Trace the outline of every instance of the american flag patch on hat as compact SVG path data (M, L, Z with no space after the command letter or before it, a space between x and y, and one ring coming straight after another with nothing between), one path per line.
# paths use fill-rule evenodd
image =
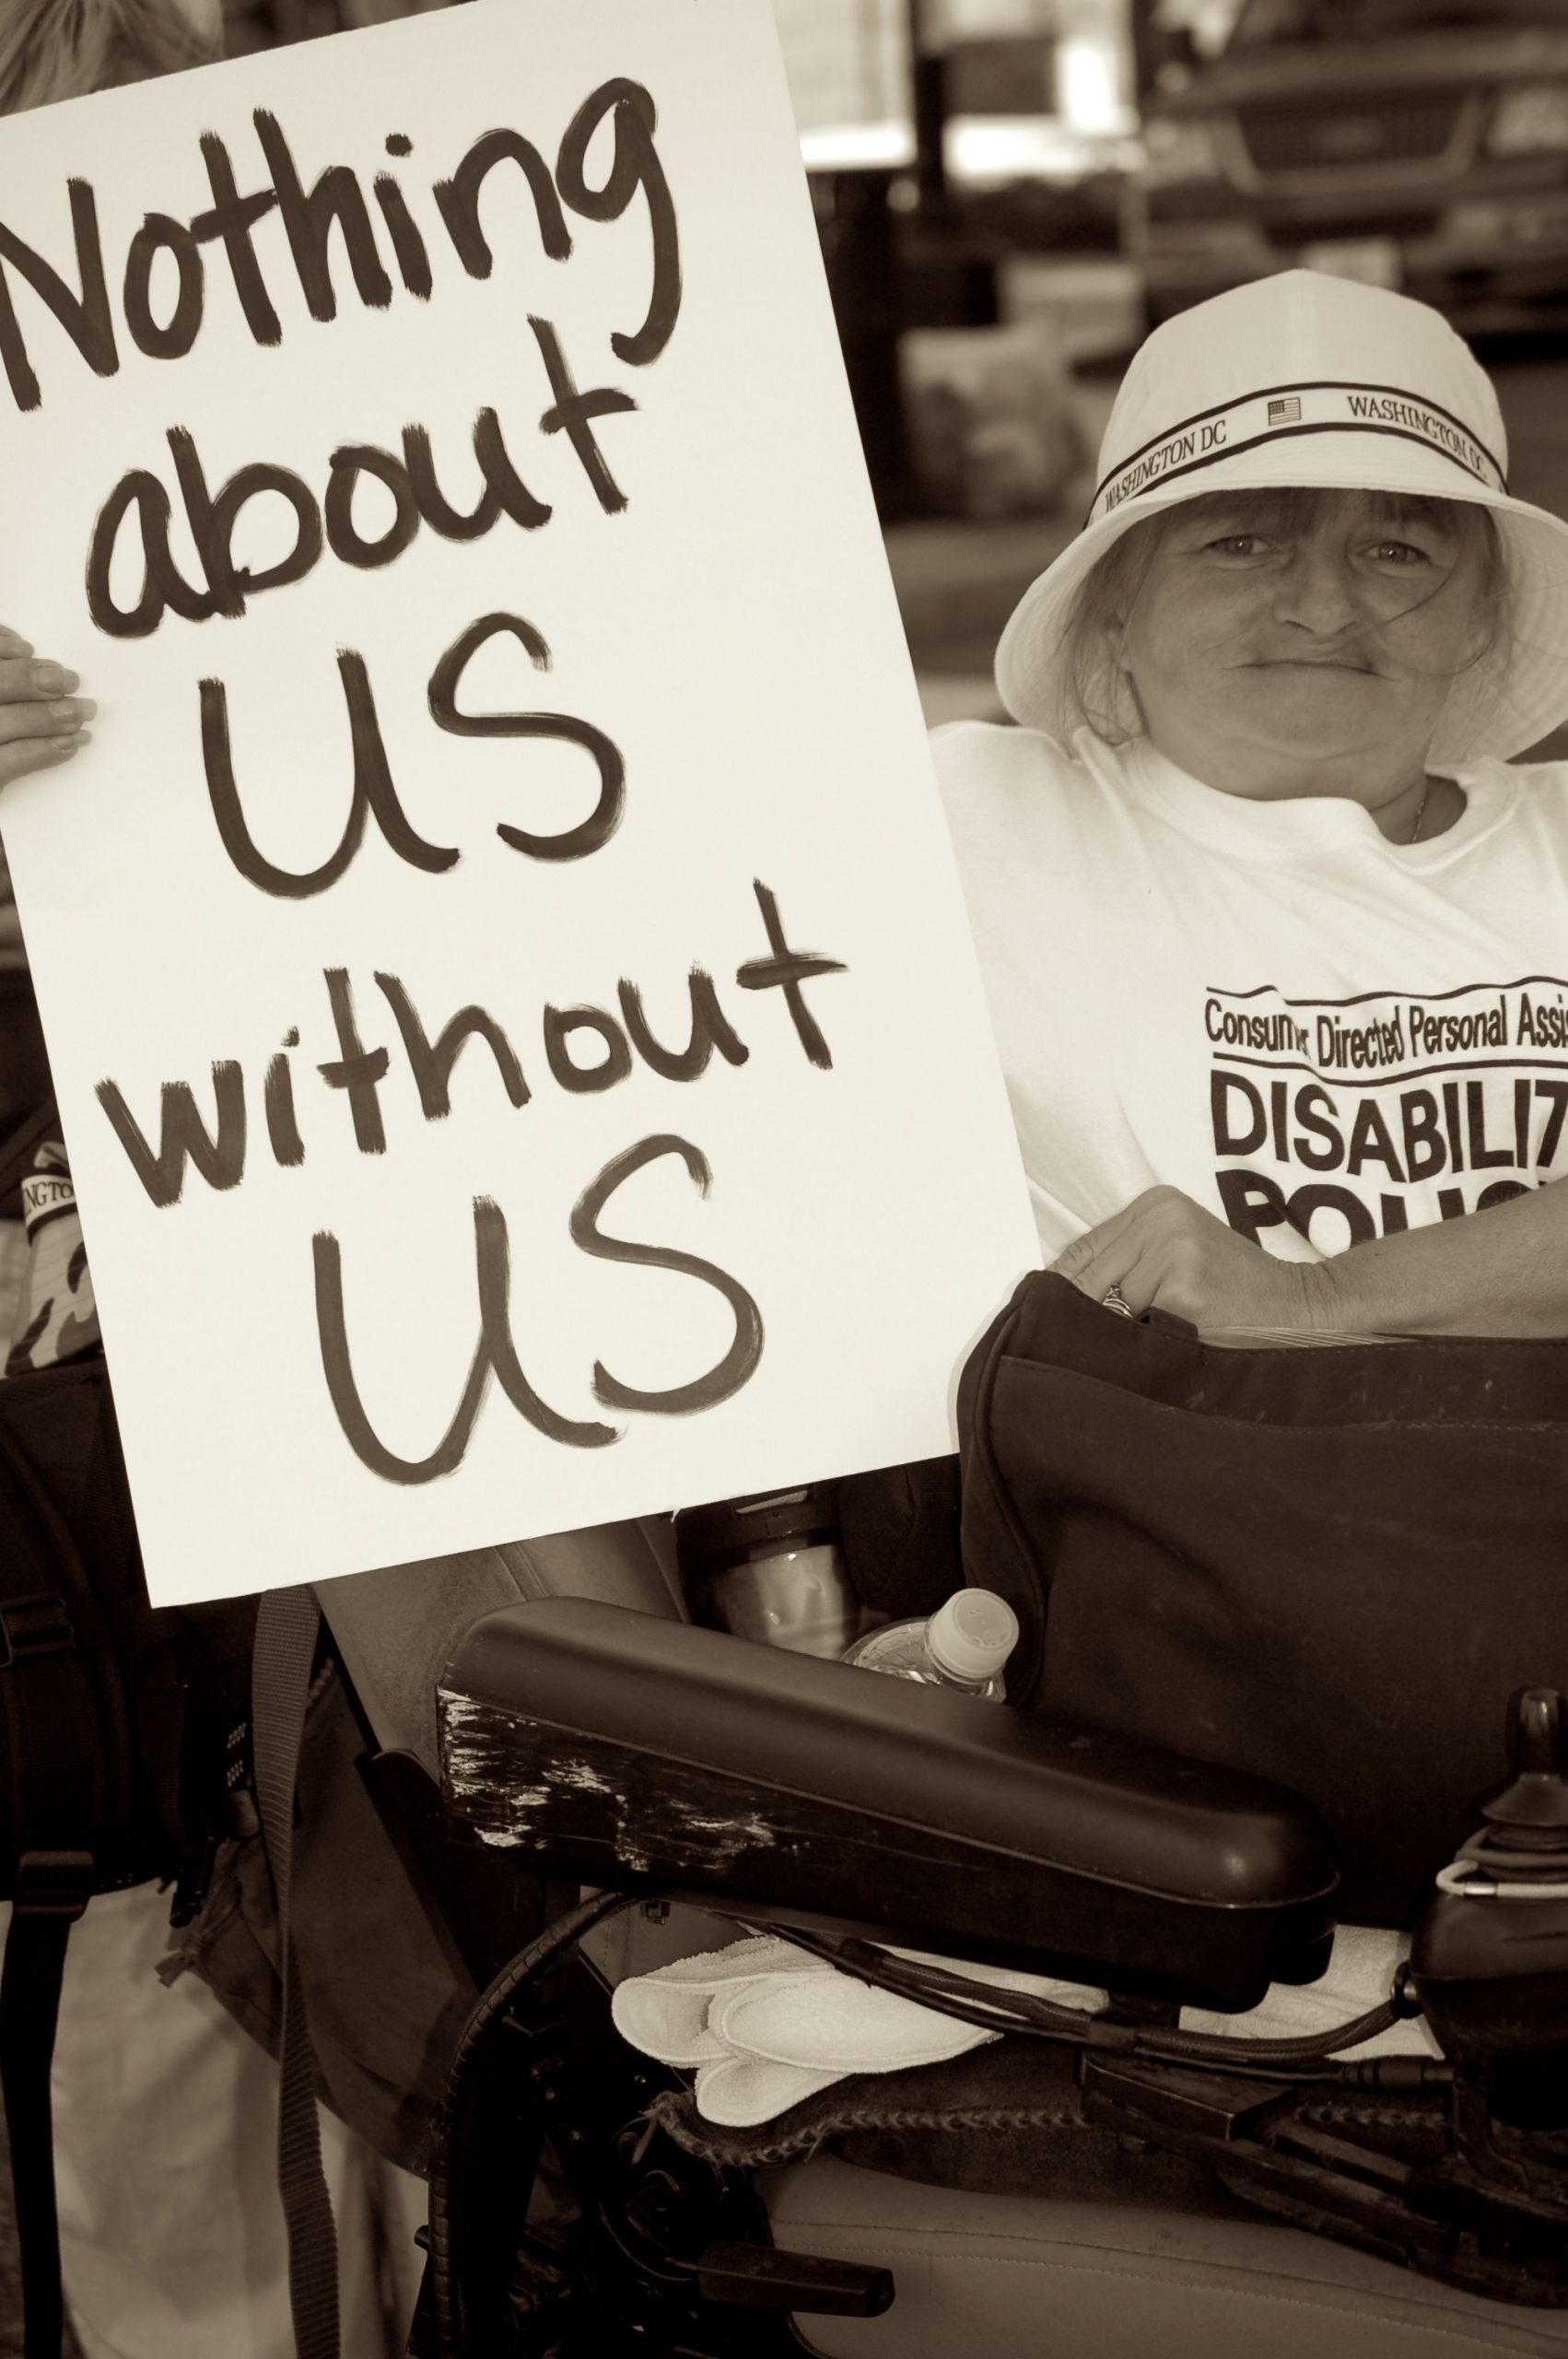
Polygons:
M1267 417L1269 425L1272 426L1299 421L1302 414L1300 399L1296 397L1270 399L1268 404Z

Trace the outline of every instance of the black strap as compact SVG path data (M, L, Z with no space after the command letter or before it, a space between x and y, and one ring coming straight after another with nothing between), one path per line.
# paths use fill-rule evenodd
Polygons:
M0 1978L0 2076L9 2147L22 2286L25 2359L62 2359L64 2318L53 2155L51 2075L65 1952L71 1926L81 1914L94 1882L91 1856L77 1852L29 1852L22 1860Z
M263 1593L258 1613L252 1670L252 1719L256 1801L275 1889L283 1989L278 2143L278 2181L287 2236L291 2310L298 2359L339 2359L335 2226L322 2162L313 2056L296 1948L290 1927L290 1875L297 1773L320 1615L313 1590L299 1587Z

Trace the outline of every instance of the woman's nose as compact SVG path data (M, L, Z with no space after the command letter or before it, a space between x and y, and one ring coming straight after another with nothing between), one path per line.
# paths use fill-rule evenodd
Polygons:
M1327 637L1362 619L1351 569L1340 552L1308 546L1295 550L1278 580L1275 608L1278 618Z

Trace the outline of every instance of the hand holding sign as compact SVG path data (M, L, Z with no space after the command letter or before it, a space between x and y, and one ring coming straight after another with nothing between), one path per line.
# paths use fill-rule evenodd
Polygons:
M955 1366L1036 1249L846 392L766 0L599 0L571 12L508 0L216 68L0 125L0 534L44 642L80 650L107 720L87 757L7 788L4 816L79 1191L151 1587L161 1602L327 1576L943 1450ZM19 692L6 746L59 699L17 676Z
M76 675L53 660L37 658L29 643L6 627L0 626L0 784L65 760L88 742L88 724L97 709L92 700L75 694L80 684Z

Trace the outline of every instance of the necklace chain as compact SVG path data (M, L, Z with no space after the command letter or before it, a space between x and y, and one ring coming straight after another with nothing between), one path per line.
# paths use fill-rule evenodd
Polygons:
M1432 782L1430 778L1426 782L1410 832L1407 840L1408 844L1415 844L1421 833L1432 791Z

